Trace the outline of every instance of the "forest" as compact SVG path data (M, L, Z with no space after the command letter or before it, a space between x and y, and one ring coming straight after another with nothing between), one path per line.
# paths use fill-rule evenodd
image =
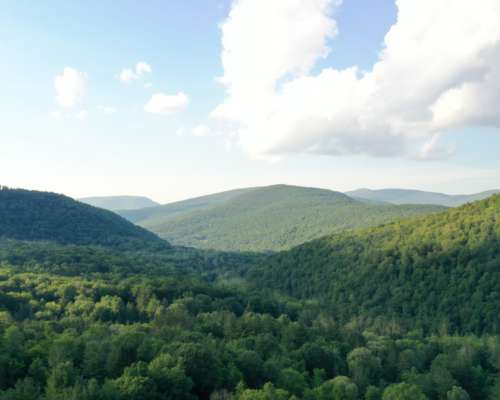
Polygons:
M349 231L310 242L265 259L260 266L250 271L251 279L257 287L266 287L276 289L300 298L320 298L331 304L337 316L345 320L354 315L370 318L394 318L409 327L419 327L430 333L440 329L455 333L500 334L500 321L498 313L500 306L500 194L487 199L434 215L402 220L377 227L358 231Z
M500 339L495 336L459 336L444 334L424 335L421 329L406 330L393 321L373 323L357 318L342 325L330 311L314 301L300 301L270 293L216 286L194 276L152 276L146 273L125 278L111 273L71 277L47 273L18 272L15 268L3 266L0 272L0 399L26 400L45 399L237 399L254 400L267 399L381 399L385 400L446 399L498 399L500 395Z
M340 232L276 254L214 251L172 246L154 236L150 246L137 247L137 235L143 231L128 230L128 222L111 213L114 222L105 228L120 236L120 242L88 242L92 226L83 225L64 240L59 239L70 225L54 224L52 230L44 231L43 240L33 240L32 232L19 228L9 237L9 218L1 221L4 228L0 242L0 400L137 400L141 399L266 400L498 400L500 396L500 278L500 194L482 201L430 215L395 221L373 228ZM57 220L57 210L38 203L38 218ZM79 221L85 221L94 208L80 208ZM22 212L21 202L15 202L18 212Z

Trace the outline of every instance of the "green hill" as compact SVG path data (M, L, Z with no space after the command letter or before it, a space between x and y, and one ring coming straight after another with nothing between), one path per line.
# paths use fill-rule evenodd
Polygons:
M363 318L399 319L411 323L418 321L421 326L437 329L441 327L460 332L491 333L500 333L500 211L500 194L487 199L434 215L398 221L374 228L347 232L319 239L271 257L262 265L251 271L251 279L257 286L277 289L301 298L320 298L332 304L339 319L348 319L356 316Z
M0 237L20 240L37 241L51 241L63 244L92 245L97 245L128 248L148 248L155 247L162 248L169 245L152 233L131 223L110 211L93 207L59 194L18 189L11 189L3 187L0 190Z
M245 192L253 190L252 187L248 189L238 189L189 199L162 205L135 210L127 210L123 209L117 211L120 215L131 221L136 223L141 221L152 220L160 221L167 220L172 217L177 216L199 210L205 209L222 204L231 199Z
M140 196L104 196L100 197L91 197L79 198L78 201L97 207L106 209L114 211L119 210L129 210L142 209L142 208L158 206L159 204L152 200L146 197Z
M230 251L274 251L286 249L333 232L353 228L377 225L397 218L439 211L444 208L436 206L403 206L370 204L354 200L341 193L328 190L281 185L269 186L222 193L174 205L145 210L144 219L136 218L143 210L121 214L174 244L200 248Z
M450 195L441 193L416 190L402 189L389 189L373 190L364 188L356 190L350 192L346 192L347 195L354 198L377 202L383 202L395 204L432 204L453 207L462 205L469 202L485 199L494 194L499 192L499 190L493 190L467 195Z

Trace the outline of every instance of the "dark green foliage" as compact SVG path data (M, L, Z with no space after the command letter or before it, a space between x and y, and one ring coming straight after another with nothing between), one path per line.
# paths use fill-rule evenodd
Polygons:
M264 293L219 287L188 276L149 276L145 273L124 278L113 273L84 277L20 272L4 267L0 271L0 400L37 399L155 400L234 399L297 400L364 399L453 399L494 399L498 384L500 345L499 337L422 336L411 332L380 334L393 331L395 327L340 325L329 312L312 303L278 298ZM260 304L251 299L257 294L262 299ZM267 304L268 311L262 310L262 304Z
M131 249L159 249L168 247L168 243L160 239L154 234L134 225L121 217L109 211L93 207L76 201L68 197L52 193L14 189L0 187L0 237L22 240L35 240L52 241L65 244L92 245L97 245Z
M358 232L347 232L310 243L277 255L227 253L181 248L143 248L136 252L129 242L111 247L54 243L50 241L0 240L0 400L209 400L437 400L498 399L500 394L500 338L498 334L499 285L500 195L489 200L428 217L398 222ZM298 296L288 297L265 286Z
M141 273L168 275L175 273L197 273L208 280L223 279L236 279L257 262L266 256L250 253L231 253L176 247L152 251L134 251L94 246L63 245L51 242L35 242L0 239L0 260L16 267L20 270L36 272L49 272L64 275L77 275L85 273L103 273L112 272L122 275Z
M269 258L259 267L252 271L251 278L258 287L271 287L302 298L319 298L327 302L339 319L347 321L357 316L360 321L367 318L373 321L395 321L412 328L422 328L436 332L485 333L500 334L500 200L500 194L488 199L435 215L399 221L375 228L344 233L319 239Z
M274 251L288 249L294 246L325 235L351 228L372 226L398 218L440 211L443 207L433 206L401 206L366 204L352 199L341 193L327 190L280 185L260 188L247 189L208 196L210 201L191 203L192 208L185 202L122 214L142 226L154 232L174 244L200 248L230 251Z

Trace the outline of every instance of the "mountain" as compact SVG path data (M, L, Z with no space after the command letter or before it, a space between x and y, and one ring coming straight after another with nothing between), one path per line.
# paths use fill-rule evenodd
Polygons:
M91 245L99 245L124 248L162 248L169 245L152 233L133 224L112 212L85 204L59 194L0 187L0 237L12 239L32 241L38 240L45 241L51 241L64 244Z
M140 221L151 220L161 220L198 210L206 209L223 203L245 192L253 190L251 187L246 189L239 189L213 194L161 205L135 210L118 210L118 213L132 222L136 223Z
M374 190L364 188L345 193L352 198L367 200L374 202L383 202L395 204L432 204L453 207L462 205L469 202L485 199L494 194L500 192L500 190L493 190L467 195L450 195L441 193L416 190L402 189L388 189Z
M348 320L353 317L405 321L410 325L416 320L422 321L421 327L438 329L442 327L453 332L500 333L500 237L500 195L495 195L490 198L433 215L396 221L382 226L324 237L270 257L261 265L251 271L251 281L258 287L266 287L279 290L303 299L316 298L322 299L333 305L337 318Z
M230 251L274 251L286 249L333 232L352 228L372 226L401 217L440 211L443 207L418 205L404 206L369 204L354 200L344 194L328 190L282 185L274 185L221 193L214 195L150 209L127 212L121 214L174 244L200 248Z
M97 207L102 208L113 211L118 210L133 210L140 209L148 207L153 207L159 205L159 204L152 200L146 197L138 196L105 196L101 197L88 197L77 199L80 201L87 204Z

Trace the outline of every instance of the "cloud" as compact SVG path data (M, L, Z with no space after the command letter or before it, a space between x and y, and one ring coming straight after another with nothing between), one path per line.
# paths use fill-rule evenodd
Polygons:
M313 73L313 66L330 52L329 41L337 34L337 26L331 15L340 2L329 0L292 1L270 0L234 0L228 17L221 26L223 76L218 79L226 88L226 98L210 115L236 132L239 144L253 156L270 156L291 153L305 153L335 155L352 154L365 154L373 156L408 156L430 159L443 152L436 139L443 132L469 126L500 126L500 2L496 0L483 0L480 7L467 0L397 0L398 19L386 35L377 61L369 71L362 71L356 65L343 69L325 68Z
M161 93L154 94L148 102L144 107L144 110L149 113L169 115L179 111L185 108L189 103L189 99L187 95L182 92L180 92L175 95L168 95Z
M456 150L455 146L443 146L439 141L441 136L440 133L436 134L428 141L423 145L416 159L423 160L433 160L433 161L446 159L449 158L455 154Z
M99 111L106 115L110 115L115 113L116 111L115 107L103 105L98 105L97 108Z
M62 107L67 108L71 108L80 103L84 96L86 88L86 83L87 79L85 74L77 70L70 67L65 67L62 74L55 77L54 84L56 92L56 102Z
M150 65L144 62L138 62L136 65L136 74L140 76L145 74L148 73L152 73L152 69Z
M210 135L211 133L211 129L204 125L199 125L192 129L192 132L193 136L200 137L205 137Z
M139 79L146 74L152 73L152 69L150 65L143 61L141 61L136 64L135 69L129 68L123 68L118 76L121 81L126 83L135 80Z
M138 77L133 70L128 68L123 68L119 75L119 79L123 82L129 82L133 80L138 79Z

